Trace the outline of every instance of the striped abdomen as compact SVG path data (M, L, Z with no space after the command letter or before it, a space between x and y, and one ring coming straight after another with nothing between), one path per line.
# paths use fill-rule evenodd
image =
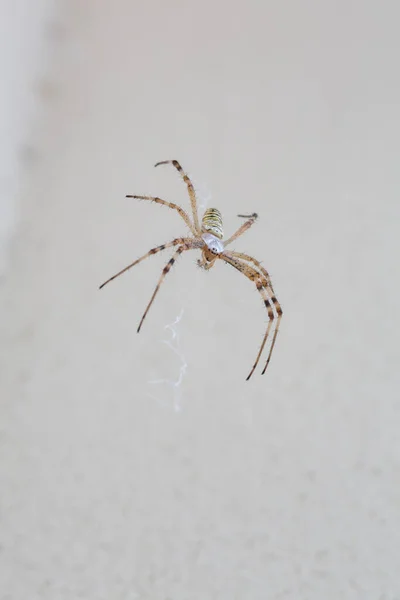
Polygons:
M220 239L224 238L223 237L222 216L219 210L215 208L210 208L205 211L202 221L202 233L210 233Z

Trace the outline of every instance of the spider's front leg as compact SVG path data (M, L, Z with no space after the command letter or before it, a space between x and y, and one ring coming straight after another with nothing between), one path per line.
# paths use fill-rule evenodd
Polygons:
M188 246L192 247L193 243L193 238L177 238L169 242L161 245L157 247L153 248L144 255L108 279L103 283L99 287L99 289L103 288L107 284L127 271L147 258L155 254L168 248L180 245Z
M176 250L173 255L163 269L160 277L156 287L150 300L142 317L138 327L137 332L139 332L150 308L155 298L164 279L176 261L179 256L184 252L193 249L197 249L202 247L203 241L199 239L195 238L186 238L183 242Z
M266 364L262 372L264 374L269 363L276 339L282 314L282 310L269 283L269 277L265 276L263 272L260 272L247 264L232 253L228 252L224 252L218 257L231 265L254 283L262 298L268 313L269 322L260 348L255 361L247 378L249 380L257 366L266 343L269 337L275 317L272 305L275 309L277 314L277 322L273 336ZM254 263L259 262L254 260Z

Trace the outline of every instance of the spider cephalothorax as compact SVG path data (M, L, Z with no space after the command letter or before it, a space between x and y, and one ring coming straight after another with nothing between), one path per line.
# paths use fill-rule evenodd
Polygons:
M259 261L246 254L233 251L226 251L225 248L252 226L258 216L255 212L250 215L237 215L246 220L233 235L224 242L223 237L222 217L220 211L214 208L209 208L205 212L200 226L198 217L196 196L192 183L180 165L176 160L159 162L155 166L171 163L178 170L187 186L193 215L193 223L189 218L188 214L179 206L156 197L130 195L126 197L152 201L176 210L185 222L192 234L191 237L177 238L167 243L152 249L144 255L114 275L102 284L100 288L149 256L171 247L176 247L174 254L164 268L155 290L139 324L138 333L151 306L163 280L180 254L191 249L200 249L203 257L197 262L201 267L207 270L211 268L219 258L236 269L254 282L261 295L268 312L269 322L260 348L247 380L251 377L258 363L265 345L270 334L273 322L276 317L276 325L266 363L262 373L264 374L269 363L276 339L282 315L282 309L275 296L272 284L268 273Z

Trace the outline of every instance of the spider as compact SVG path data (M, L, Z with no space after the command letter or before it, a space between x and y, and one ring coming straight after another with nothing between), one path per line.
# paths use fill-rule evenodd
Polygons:
M248 230L255 222L258 217L256 213L249 215L237 215L246 220L231 237L223 241L222 217L220 211L215 208L209 208L205 212L200 226L198 214L196 196L192 182L177 160L169 160L156 163L156 167L160 165L171 164L177 169L186 184L191 204L193 223L187 213L180 206L157 197L133 195L126 195L127 198L151 201L166 206L177 211L191 232L192 237L180 237L152 249L104 282L99 289L148 257L171 247L176 247L175 251L163 270L153 294L142 317L137 330L139 332L150 308L164 279L176 260L183 252L193 249L200 249L202 253L202 259L197 261L199 266L207 270L213 267L217 259L222 260L236 269L254 283L262 298L267 310L269 319L268 325L255 361L247 378L249 380L257 366L266 343L271 331L273 322L276 317L276 325L266 363L262 372L264 374L268 366L276 340L282 315L282 309L275 295L269 274L259 261L249 255L239 252L224 250L227 246Z

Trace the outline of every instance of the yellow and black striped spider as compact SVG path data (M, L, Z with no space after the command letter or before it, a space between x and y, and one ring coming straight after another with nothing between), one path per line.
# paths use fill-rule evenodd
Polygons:
M251 227L259 216L255 214L238 216L248 220L227 240L223 241L222 215L216 208L209 208L205 212L200 226L198 217L196 195L190 179L176 160L158 162L155 166L166 164L171 164L177 169L187 186L193 215L193 223L189 218L188 214L179 206L156 197L129 195L125 197L152 201L176 210L185 222L192 234L192 237L180 237L152 249L144 255L111 277L101 285L100 289L111 281L148 257L170 247L177 247L172 257L164 268L154 292L139 324L137 331L139 332L146 316L165 277L180 254L191 249L202 249L202 258L198 262L199 266L207 270L214 266L217 259L225 261L254 282L261 295L268 312L269 321L268 326L254 364L247 378L247 381L254 372L271 331L273 322L276 317L276 325L266 363L262 373L264 374L268 366L275 343L282 315L282 309L275 296L272 284L268 273L257 260L246 254L233 251L226 251L225 248Z

